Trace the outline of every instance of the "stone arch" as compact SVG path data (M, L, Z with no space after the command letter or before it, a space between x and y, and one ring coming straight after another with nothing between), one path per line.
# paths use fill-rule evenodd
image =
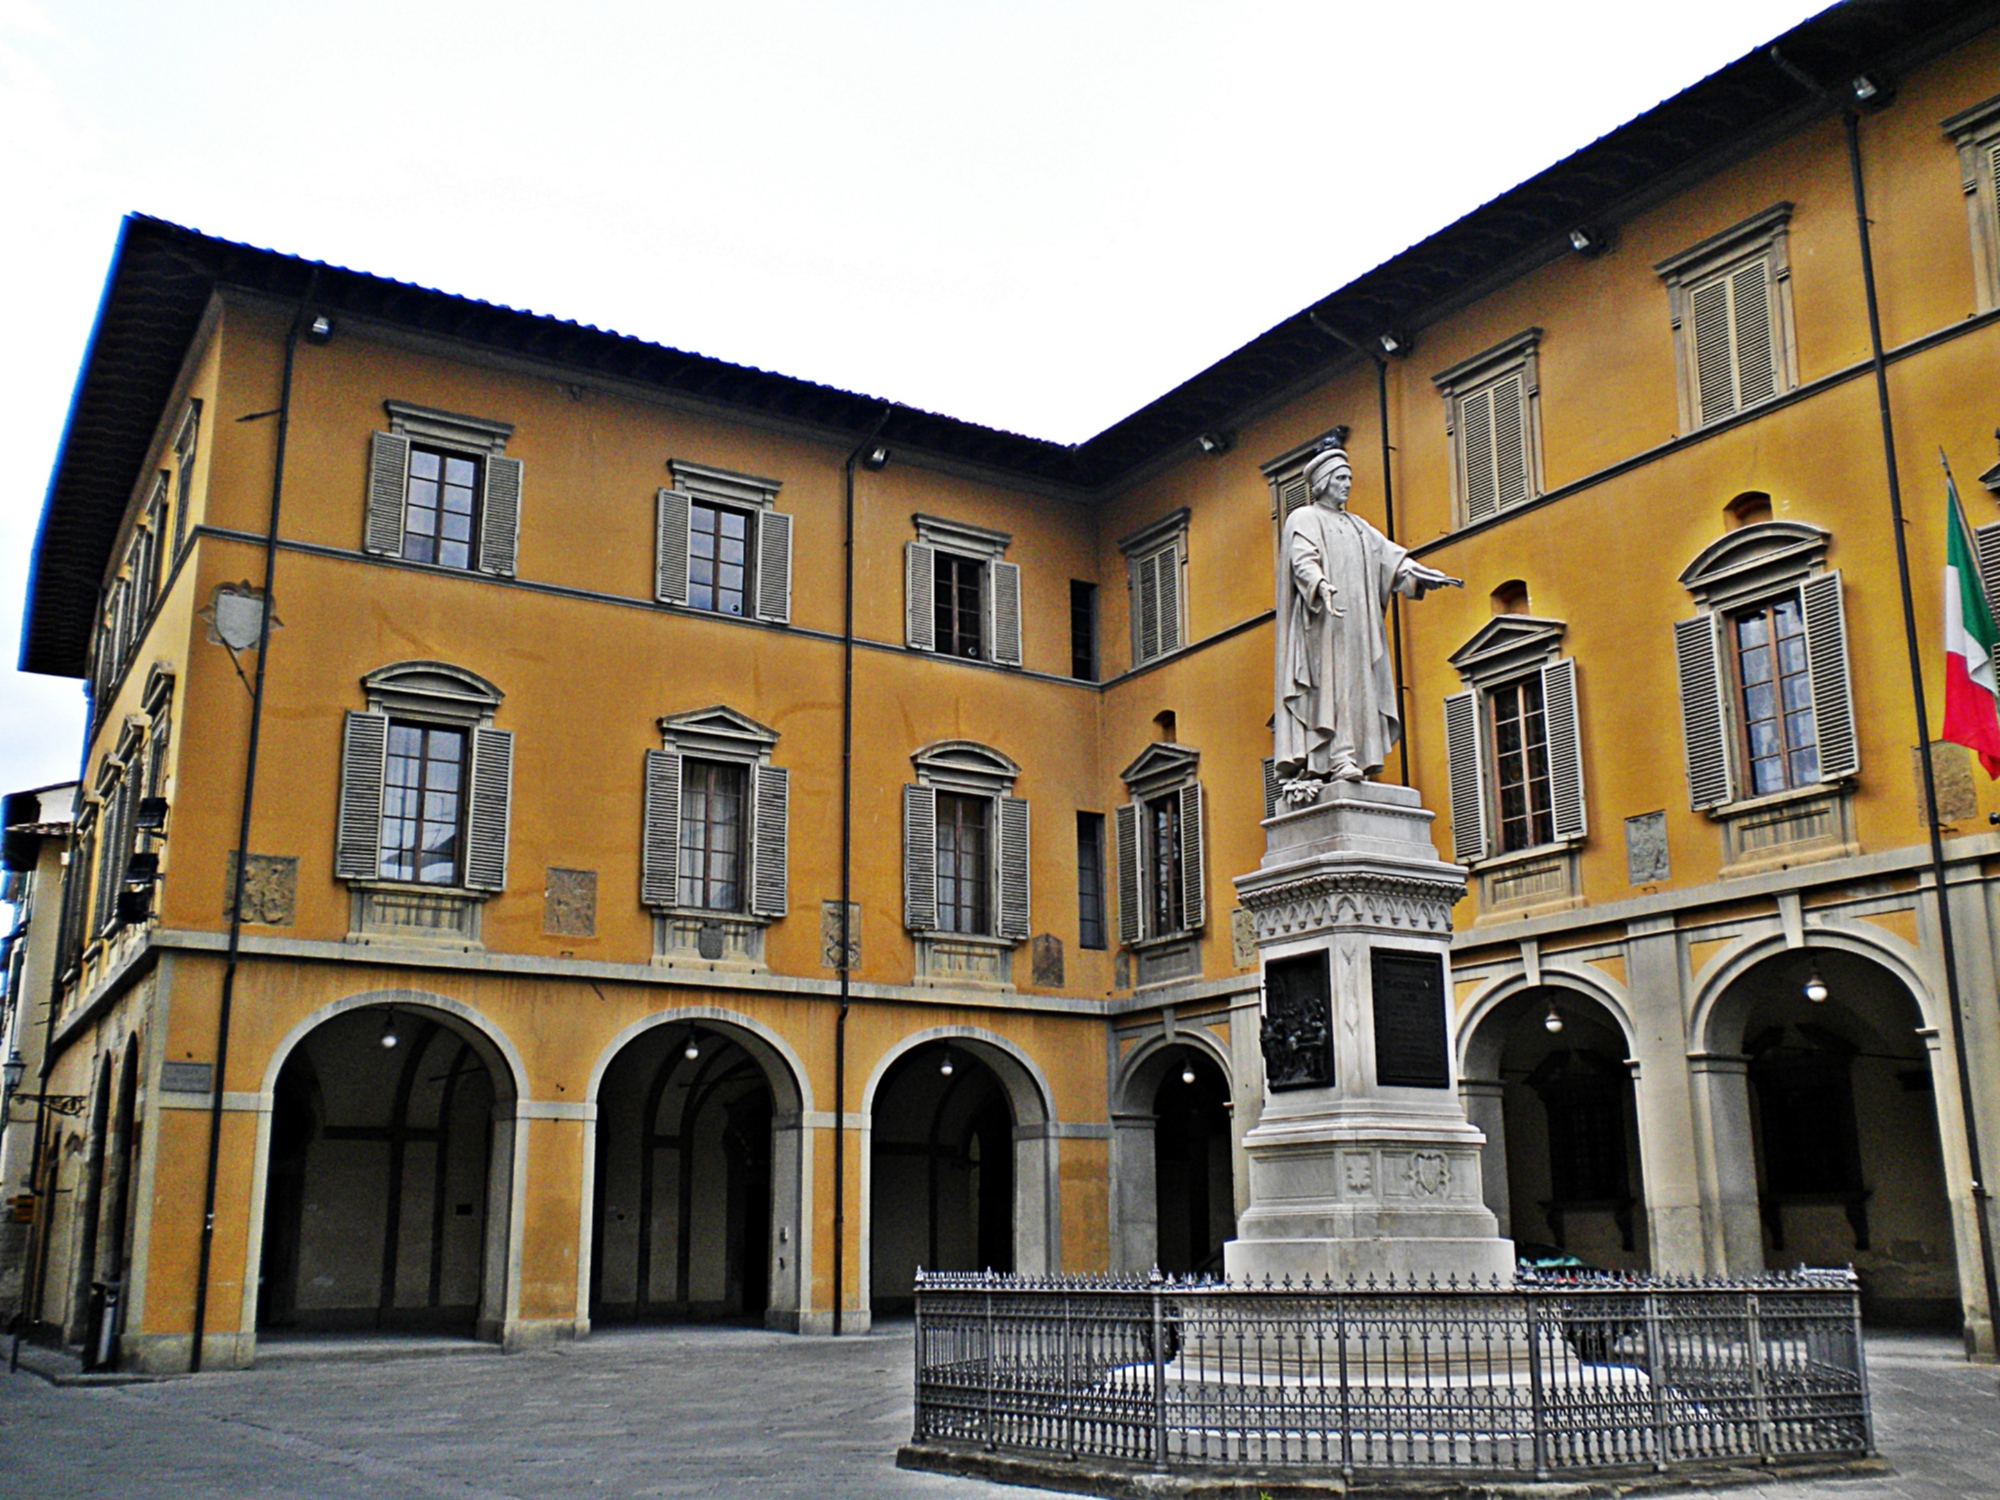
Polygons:
M1758 964L1785 951L1820 947L1849 953L1882 966L1906 988L1927 1029L1949 1032L1951 1020L1936 997L1939 986L1923 954L1904 940L1871 923L1836 917L1811 922L1801 928L1800 941L1790 941L1780 927L1746 934L1713 958L1696 982L1689 1010L1690 1051L1696 1054L1732 1053L1740 1048L1743 1014L1728 998L1737 981Z
M1227 1049L1206 1026L1178 1027L1174 1033L1156 1032L1142 1039L1120 1060L1111 1091L1113 1113L1150 1107L1150 1091L1157 1086L1167 1065L1167 1054L1173 1047L1190 1046L1202 1052L1217 1065L1233 1094L1234 1088L1233 1066Z
M1601 1005L1617 1024L1625 1039L1628 1057L1637 1055L1638 1033L1628 992L1622 984L1590 966L1543 962L1536 979L1523 967L1515 967L1481 985L1457 1016L1454 1043L1458 1076L1462 1079L1487 1077L1480 1028L1498 1008L1518 995L1535 988L1567 988L1580 992Z
M358 1010L382 1009L435 1020L470 1046L492 1081L494 1113L487 1179L487 1222L476 1333L483 1339L508 1344L519 1319L526 1186L528 1118L527 1071L517 1046L491 1018L465 1003L424 990L397 988L361 992L327 1003L300 1018L271 1050L254 1103L257 1120L245 1241L245 1261L235 1358L216 1362L247 1366L254 1358L264 1244L274 1105L281 1072L303 1042L326 1023Z
M624 1026L602 1046L587 1078L583 1107L588 1127L583 1131L577 1266L578 1333L589 1333L592 1269L597 1251L595 1208L599 1183L598 1140L602 1090L607 1070L628 1047L660 1028L699 1023L724 1033L757 1062L772 1095L770 1279L766 1326L793 1332L803 1331L812 1317L807 1307L814 1247L812 1114L814 1098L805 1065L792 1045L773 1028L747 1014L711 1005L690 1005L660 1010Z
M858 1285L864 1302L871 1298L874 1197L874 1125L879 1093L892 1068L911 1053L932 1043L949 1042L980 1061L994 1073L1009 1103L1013 1119L1013 1235L1016 1272L1041 1275L1060 1268L1057 1126L1052 1090L1040 1066L1014 1042L996 1032L968 1025L940 1025L907 1034L885 1050L869 1073L861 1097Z
M112 1142L115 1064L114 1054L108 1050L98 1055L92 1076L81 1198L72 1213L74 1256L71 1266L70 1319L72 1340L84 1337L92 1285L98 1274L101 1223Z

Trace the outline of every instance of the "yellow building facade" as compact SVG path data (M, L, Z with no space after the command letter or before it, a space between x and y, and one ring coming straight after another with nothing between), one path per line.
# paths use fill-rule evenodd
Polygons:
M1954 746L1935 753L1957 987L1944 974L1848 140L1852 110L1931 719L1941 708L1942 446L1985 528L2000 351L2000 32L1881 6L1839 8L1699 85L1319 303L1085 445L1066 448L132 218L122 238L51 489L28 608L23 666L88 678L92 717L53 987L14 1009L48 1044L41 1092L83 1101L44 1131L24 1296L41 1325L80 1338L94 1285L116 1285L119 1357L158 1368L239 1365L295 1329L459 1328L518 1347L630 1318L749 1318L804 1332L854 1331L905 1305L917 1266L1056 1271L1210 1269L1244 1204L1240 1140L1262 1103L1257 947L1230 880L1257 867L1268 810L1275 535L1312 446L1339 432L1357 470L1355 507L1464 587L1398 611L1405 746L1380 774L1417 785L1471 882L1452 952L1458 1085L1486 1139L1486 1198L1518 1243L1608 1266L1711 1273L1854 1261L1876 1318L1961 1324L1990 1351L1989 1270L1974 1163L2000 1158L1996 796Z

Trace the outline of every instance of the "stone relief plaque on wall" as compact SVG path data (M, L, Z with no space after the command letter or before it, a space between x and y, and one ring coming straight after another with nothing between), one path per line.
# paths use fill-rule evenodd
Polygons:
M249 856L243 877L242 920L247 923L288 926L294 921L298 861L296 857L253 853ZM223 917L229 919L237 875L235 851L230 851L226 860L223 900Z
M1939 740L1931 745L1932 763L1937 799L1936 822L1946 824L1969 821L1978 818L1977 788L1972 773L1970 754L1965 747ZM1925 803L1921 749L1913 747L1911 753L1913 779L1919 809Z
M1062 987L1065 981L1064 954L1062 941L1059 936L1050 932L1033 936L1031 948L1031 982L1038 987Z
M595 909L597 876L595 871L548 867L546 871L544 933L550 935L592 937L595 933Z
M1330 978L1327 955L1323 950L1270 961L1265 968L1265 1005L1260 1037L1268 1089L1274 1091L1331 1085L1334 1073Z
M821 942L820 967L838 970L841 966L840 941L840 901L824 899L821 903ZM861 963L862 905L855 901L848 906L848 969L858 969Z
M1377 1084L1388 1086L1448 1089L1449 1084L1443 959L1439 954L1376 948L1370 955Z
M1635 885L1662 883L1671 878L1666 833L1666 815L1663 810L1625 818L1625 831L1628 867L1628 883Z

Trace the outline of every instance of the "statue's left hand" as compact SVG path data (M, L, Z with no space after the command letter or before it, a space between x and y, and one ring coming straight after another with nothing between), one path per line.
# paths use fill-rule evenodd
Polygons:
M1419 586L1420 591L1448 586L1464 588L1463 580L1413 562L1410 566L1411 575Z

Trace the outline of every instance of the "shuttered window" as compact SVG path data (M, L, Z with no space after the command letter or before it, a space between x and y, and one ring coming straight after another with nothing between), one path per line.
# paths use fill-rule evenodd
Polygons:
M936 552L933 565L934 572L932 594L934 649L940 654L970 659L981 658L984 631L983 566L979 561L945 552Z
M400 430L371 434L363 544L368 552L442 567L507 576L515 574L523 465L490 447L453 447L450 442L416 441ZM455 419L442 425L434 420L426 429L456 437L459 423L472 424L472 419Z
M690 505L688 518L687 603L689 607L740 616L745 613L747 599L752 597L751 553L752 517L746 512L696 501Z
M1026 800L1006 795L952 792L917 783L904 788L905 926L912 931L1025 940L1030 928L1029 808Z
M1454 858L1464 864L1580 838L1587 833L1574 659L1559 656L1526 675L1451 695L1445 701L1446 741Z
M456 729L390 722L381 808L377 874L382 879L445 885L458 885L466 755L466 732Z
M1778 354L1774 340L1771 267L1768 258L1761 256L1691 287L1687 293L1691 327L1687 332L1692 348L1700 425L1706 425L1770 398L1778 391Z
M1459 474L1467 521L1480 521L1528 498L1532 494L1525 384L1518 370L1459 398L1455 433Z
M988 798L942 793L936 797L936 829L937 930L950 933L983 934L989 933L990 887L988 825L991 803Z
M487 726L444 725L391 719L382 712L348 712L343 731L335 872L340 879L409 882L495 892L505 889L508 861L513 745L512 733Z
M1845 779L1859 771L1858 740L1849 674L1841 574L1829 571L1756 603L1677 622L1675 629L1690 803L1696 810L1724 806L1731 801Z
M1190 783L1118 808L1115 817L1116 860L1118 868L1121 942L1128 944L1199 931L1206 925L1204 797L1199 783Z
M174 557L178 556L188 536L196 454L198 450L201 410L201 400L195 399L190 401L174 444L175 474L173 533L174 539Z
M973 556L919 541L906 545L906 643L910 648L968 660L988 660L1005 667L1022 664L1022 604L1019 566L995 558Z
M651 909L738 912L774 919L788 914L788 770L777 766L696 759L669 749L646 752L641 849L641 903Z
M1179 649L1184 643L1182 597L1182 547L1179 539L1129 559L1134 666L1143 665Z

